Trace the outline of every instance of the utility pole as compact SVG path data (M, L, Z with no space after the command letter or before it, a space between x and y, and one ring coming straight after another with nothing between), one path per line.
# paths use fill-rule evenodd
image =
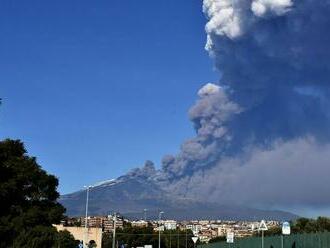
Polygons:
M188 243L187 236L187 226L185 229L185 239L186 237L185 242L185 248L187 248L187 241Z
M170 230L170 240L169 244L170 248L171 248L171 234L172 230Z
M159 237L158 248L161 248L161 233L160 229L161 219L161 215L165 212L161 211L159 213L159 223L158 227L159 231Z
M179 248L179 230L178 228L177 235L177 248Z
M116 222L117 218L116 213L114 213L113 222L113 235L112 244L112 248L115 248L116 231Z
M84 186L86 189L86 198L85 215L85 221L84 234L84 238L83 243L84 241L83 247L86 248L87 248L88 236L88 211L89 195L89 191L92 186Z

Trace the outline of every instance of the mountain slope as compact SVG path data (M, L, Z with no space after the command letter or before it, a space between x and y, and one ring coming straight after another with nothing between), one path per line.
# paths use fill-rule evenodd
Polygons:
M250 220L268 219L287 220L293 219L298 216L287 212L279 211L269 211L261 210L239 206L229 206L206 202L197 201L192 199L184 198L167 191L157 180L157 171L149 164L141 169L137 169L115 180L110 180L96 185L90 190L89 207L89 215L105 215L114 211L119 212L130 218L136 219L143 217L143 209L148 209L148 214L149 218L157 218L158 212L161 210L165 212L165 217L181 220L186 219L227 219ZM71 216L83 216L85 211L86 191L82 190L61 197L60 201L67 209L67 214Z

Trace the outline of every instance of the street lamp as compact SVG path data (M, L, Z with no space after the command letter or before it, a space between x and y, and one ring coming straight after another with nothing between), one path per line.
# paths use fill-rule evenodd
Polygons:
M116 227L117 215L118 214L114 213L113 222L113 233L112 244L112 248L115 248L116 231Z
M147 209L144 209L144 221L148 220L147 219Z
M83 246L87 248L88 231L87 229L88 227L88 223L87 225L88 219L88 210L89 194L90 188L92 188L92 186L84 186L85 189L86 187L86 205L85 212L86 210L85 215L85 221L84 238L84 242Z
M188 241L187 236L187 226L185 226L185 248L187 248Z
M162 211L160 211L159 214L159 227L158 225L159 233L159 243L158 248L161 248L161 242L160 235L161 237L160 233L160 229L161 217L164 212Z

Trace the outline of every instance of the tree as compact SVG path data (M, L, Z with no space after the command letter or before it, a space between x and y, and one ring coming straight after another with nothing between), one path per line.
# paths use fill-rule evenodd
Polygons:
M13 247L24 247L28 248L32 247L36 247L40 248L44 247L65 248L77 248L79 244L79 241L74 239L73 235L69 232L65 230L57 232L55 228L42 226L37 226L26 231L22 231L14 241Z
M194 247L194 244L191 238L193 236L194 236L191 230L181 230L178 228L175 230L165 230L163 233L165 241L166 247L169 248L185 248L187 242L187 247L189 248Z
M318 217L316 221L317 229L319 232L330 231L330 219L325 217Z
M280 235L282 232L282 228L277 226L278 227L273 227L268 229L268 230L264 232L264 236L271 236Z
M88 248L93 248L97 247L97 245L95 241L94 240L90 240L92 241L89 241L88 246Z
M55 247L62 248L77 248L80 242L80 241L74 239L73 235L69 232L66 230L62 231L59 231L57 235L56 242L56 243Z
M55 176L47 174L38 164L36 158L28 155L22 142L18 140L8 140L0 141L0 197L1 201L0 208L0 234L1 240L0 247L29 247L27 248L52 247L56 243L57 235L56 229L52 227L52 224L59 223L62 218L65 211L64 207L57 202L59 195L57 191L58 180Z
M315 220L316 219L301 218L297 219L293 224L292 222L292 227L293 233L304 233L319 232L330 231L330 219L325 217L319 217Z
M36 227L25 228L19 232L16 232L17 234L13 241L13 245L8 247L23 248L28 248L33 247L37 248L46 247L53 247L53 246L56 241L56 229L52 227L38 226L34 226ZM1 241L1 245L3 245L2 243Z
M112 235L109 233L103 233L102 238L102 247L112 247Z
M129 225L124 225L124 229L116 229L116 241L120 246L123 245L126 247L141 247L145 245L151 245L154 247L158 247L159 237L159 233L154 231L152 226L142 227L133 227ZM161 233L161 247L172 248L186 248L186 241L188 248L195 247L191 238L193 235L191 230L181 230L177 229L175 230L166 230ZM111 247L112 241L112 233L105 233L102 237L102 247Z
M226 241L226 236L220 236L213 238L209 240L209 243L214 243L219 242Z

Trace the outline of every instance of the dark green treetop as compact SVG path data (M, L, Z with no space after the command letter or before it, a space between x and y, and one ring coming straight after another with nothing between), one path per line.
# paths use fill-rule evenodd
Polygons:
M64 207L57 202L59 195L57 191L58 180L55 176L50 175L39 166L35 157L29 156L22 142L18 140L8 140L0 141L0 197L1 201L0 208L0 236L1 238L0 247L27 247L31 248L38 247L53 247L60 236L52 225L60 222L65 211Z

